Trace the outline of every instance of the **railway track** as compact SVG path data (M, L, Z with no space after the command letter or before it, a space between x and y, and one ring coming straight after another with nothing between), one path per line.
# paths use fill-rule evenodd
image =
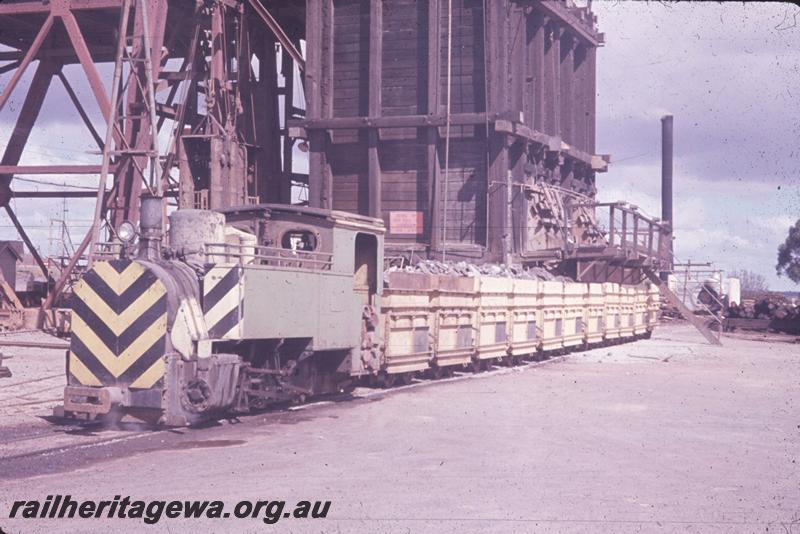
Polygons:
M61 394L63 390L63 374L58 374L6 384L0 385L0 405L4 410L24 406L51 403L56 402L62 398ZM56 383L35 389L30 389L33 385L40 384L45 385L47 381L52 381ZM42 395L40 394L53 392L53 395L49 395L45 398L36 398ZM59 394L55 395L56 390ZM23 386L25 387L20 391Z
M0 391L22 385L33 383L41 382L45 380L64 377L64 373L59 373L57 374L51 375L43 377L21 381L7 384L0 383Z
M352 405L351 401L371 402L393 394L466 380L478 380L524 371L548 364L564 361L572 351L558 351L545 354L532 354L527 360L504 359L479 368L463 367L446 377L417 373L410 379L391 386L359 385L351 392L312 398L301 404L278 406L245 414L209 421L189 428L159 428L125 420L112 426L101 421L80 421L53 417L48 414L27 412L25 423L14 426L0 427L0 479L20 478L48 472L70 471L101 461L161 450L187 447L190 443L203 443L221 435L227 436L233 427L261 427L309 417L318 410L337 405L343 406ZM19 385L30 386L58 379L60 384L36 389L37 395L62 386L61 373L2 385L0 391L7 393L9 389ZM25 400L5 406L27 406L54 402L60 399L49 396L44 399ZM31 416L36 417L35 423L30 423Z
M158 428L138 423L124 421L111 428L100 421L82 421L51 417L42 418L40 424L0 428L0 479L27 476L40 470L43 458L48 458L47 464L60 466L66 470L103 458L113 458L124 455L176 447L184 440L197 440L211 429L216 429L232 421L253 425L269 424L286 417L293 418L324 407L355 400L373 401L385 396L417 389L461 381L487 378L513 373L563 360L565 356L557 356L541 361L527 361L517 366L496 366L485 372L459 371L452 376L440 379L415 377L410 384L379 388L359 386L352 393L313 398L307 403L257 411L230 419L223 419L185 429ZM53 376L24 382L33 383L54 378Z
M132 431L117 430L99 433L83 425L76 424L72 426L61 427L58 433L54 433L52 428L39 428L34 433L17 437L0 436L0 451L6 454L0 457L0 479L24 478L46 473L70 471L104 459L111 459L149 450L156 450L165 430L159 431L148 430ZM145 440L149 443L147 447L139 446L131 446L131 441Z

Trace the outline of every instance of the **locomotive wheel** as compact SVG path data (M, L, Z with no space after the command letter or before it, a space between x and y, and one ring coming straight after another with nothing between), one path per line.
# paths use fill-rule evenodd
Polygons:
M473 360L471 366L473 373L478 373L482 371L484 367L483 366L483 361L481 360Z
M512 356L510 359L510 365L513 366L519 366L521 363L521 358L518 356Z
M407 372L399 375L398 378L400 385L409 385L412 383L413 377L413 372Z
M490 371L493 367L491 359L487 359L482 361L482 369L485 371Z
M95 419L95 420L99 422L105 427L114 429L118 427L122 421L125 415L122 409L113 409L105 414Z
M445 377L447 373L445 369L437 365L433 365L430 370L430 374L433 379L437 380L441 379Z
M382 373L378 379L378 383L381 387L386 388L390 388L394 386L397 380L397 374Z

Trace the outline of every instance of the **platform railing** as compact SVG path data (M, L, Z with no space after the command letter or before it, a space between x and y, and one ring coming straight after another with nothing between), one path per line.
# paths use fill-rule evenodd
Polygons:
M291 249L267 246L259 246L248 244L216 243L206 243L203 248L207 257L212 258L220 257L231 258L242 265L247 264L269 265L279 267L330 271L332 266L332 253Z
M99 242L95 243L91 253L92 258L96 261L106 261L120 258L124 244L119 241L112 241L108 242Z
M643 214L638 208L623 202L612 202L610 203L597 203L583 204L594 208L599 225L605 234L609 247L618 247L644 259L655 260L664 265L671 264L670 245L672 238L671 228L668 224Z

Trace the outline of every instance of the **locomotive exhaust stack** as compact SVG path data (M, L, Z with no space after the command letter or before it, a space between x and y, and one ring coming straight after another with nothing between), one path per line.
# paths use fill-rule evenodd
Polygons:
M154 260L161 260L161 248L163 239L164 197L146 194L141 197L140 214L140 229L138 257L143 259Z

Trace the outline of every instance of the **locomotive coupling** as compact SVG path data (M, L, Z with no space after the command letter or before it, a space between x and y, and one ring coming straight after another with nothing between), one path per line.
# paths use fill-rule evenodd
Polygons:
M122 405L126 404L126 395L121 388L115 387L94 387L66 386L64 393L64 412L85 413L91 416L108 414L113 410Z

